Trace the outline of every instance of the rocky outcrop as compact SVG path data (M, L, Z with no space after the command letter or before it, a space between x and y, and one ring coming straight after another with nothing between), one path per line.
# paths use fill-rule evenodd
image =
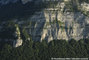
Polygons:
M22 45L22 39L19 39L19 38L15 41L13 41L13 47L18 47Z
M52 40L56 40L59 39L57 40L63 39L68 40L73 39L77 40L82 39L89 38L89 30L88 32L89 26L89 17L86 16L80 12L69 12L67 11L63 12L65 5L65 3L60 3L56 6L59 8L48 8L43 10L39 12L37 12L30 18L28 18L28 22L29 20L32 24L30 28L29 33L36 42L36 40L38 41L47 40L48 42Z
M14 25L16 26L16 33L15 31L16 40L13 41L13 47L17 47L21 46L23 41L22 40L20 35L20 31L18 25Z
M83 9L86 7L83 8L81 3L80 5L77 1L77 0L73 3L73 2L70 1L72 0L66 0L63 2L64 1L60 2L57 2L57 4L50 8L47 8L37 9L41 11L34 11L34 13L31 13L34 15L31 15L24 19L25 18L18 18L14 20L16 20L15 23L19 24L19 25L23 30L23 28L28 31L26 31L32 38L32 40L37 41L47 40L49 42L52 40L58 40L63 39L67 40L74 39L76 40L89 38L89 30L88 32L89 26L89 17L85 14L87 13L83 13L82 10ZM14 42L14 44L13 42L14 47L18 47L18 46L22 45L22 39L20 37L20 32L18 27L17 26L16 31L17 38ZM22 0L25 1L24 4L32 0ZM73 10L75 6L76 6L75 10ZM48 4L49 6L52 4ZM39 4L38 6L40 6ZM42 6L44 6L43 4ZM32 10L34 10L33 8ZM26 11L28 11L27 9ZM75 3L76 2L78 3ZM71 4L72 3L74 4Z
M84 3L81 4L82 10L87 11L89 11L89 4L84 2Z

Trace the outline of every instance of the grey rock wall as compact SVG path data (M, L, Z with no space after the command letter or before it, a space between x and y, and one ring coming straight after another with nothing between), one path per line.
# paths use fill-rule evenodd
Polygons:
M68 40L73 39L77 40L82 39L89 38L89 30L88 32L89 28L89 17L84 15L81 11L79 12L80 11L76 12L70 11L69 13L65 7L66 6L64 2L60 2L53 8L47 8L43 9L40 11L36 12L31 16L25 19L24 18L14 19L17 21L14 23L20 24L18 25L22 28L24 27L27 31L27 32L32 38L32 40L37 41L47 40L48 42L52 40L56 40L59 39L57 40L63 39ZM20 44L22 45L21 39L17 39L17 43L15 40L15 44ZM24 3L24 4L27 3L28 0L26 0ZM18 42L20 41L21 43Z
M29 21L33 23L34 21L34 25L30 27L32 28L29 30L29 34L32 36L33 40L38 40L36 41L40 40L38 41L47 40L48 42L52 40L56 40L59 39L57 40L63 39L68 40L73 39L77 40L82 39L89 38L89 30L88 32L89 28L89 17L88 17L84 15L80 12L67 12L61 13L63 12L57 9L55 9L55 11L51 9L51 10L49 9L47 9L40 12L36 12L31 18L28 18L28 22Z

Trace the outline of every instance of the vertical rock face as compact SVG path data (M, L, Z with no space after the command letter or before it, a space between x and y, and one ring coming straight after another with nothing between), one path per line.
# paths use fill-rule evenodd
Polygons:
M85 7L86 9L86 4L84 3L85 4L80 4L76 1L78 0L75 1L73 0L75 2L71 2L72 0L64 0L66 1L58 2L54 5L52 4L52 8L49 7L53 2L49 3L51 4L48 4L47 8L45 8L42 7L44 6L43 4L40 8L43 8L42 11L41 9L36 9L36 10L40 10L41 11L32 11L30 10L31 12L35 12L31 14L34 14L25 19L23 18L19 18L19 19L17 18L18 21L16 21L17 25L18 23L21 28L25 27L24 28L28 31L27 32L32 38L32 40L37 41L47 40L49 43L51 40L55 40L59 39L57 40L63 39L68 40L73 39L77 40L85 38L89 38L89 30L88 32L89 26L89 14L87 14L88 10L84 10ZM17 26L16 31L17 38L14 42L14 44L13 42L14 47L18 47L18 46L22 45L22 39L20 37L20 32L18 27ZM25 4L29 1L33 1L31 0L22 0L23 4ZM34 4L34 8L33 9L31 8L33 10L35 10L35 8L35 7L38 8L40 7L37 7L41 5L39 4L36 7ZM25 6L24 8L24 12L30 11L28 10L25 11ZM74 6L76 6L75 10L74 10ZM85 5L83 8L82 5ZM79 11L74 11L76 10L77 10ZM28 12L27 16L29 14ZM38 2L37 0L36 3ZM77 6L78 5L80 6Z
M15 34L17 38L17 39L13 41L13 45L14 47L18 47L22 45L22 39L21 39L19 27L16 25L14 26L16 26L16 30Z
M33 40L38 40L42 41L43 40L47 40L48 42L52 40L56 40L59 39L57 40L63 39L68 40L73 39L77 40L85 38L89 38L89 30L88 32L89 26L89 17L86 16L80 12L64 12L63 14L63 12L65 5L64 3L59 3L59 4L58 8L48 8L43 10L39 12L37 12L29 19L27 20L33 23L33 22L36 23L32 26L30 27L34 29L30 29L33 31L28 31L31 33L28 33L32 36Z
M39 34L41 38L41 40L46 40L50 41L56 39L54 40L59 39L66 39L67 40L72 39L72 38L77 40L85 38L89 38L88 34L89 36L88 28L89 30L89 18L85 16L79 12L74 13L70 12L69 12L62 14L60 14L62 13L57 11L55 13L54 11L54 13L53 15L51 11L49 11L48 10L46 14L46 12L44 12L45 20L43 19L41 20L40 19L40 17L34 16L35 20L36 18L35 22L38 24L36 24L36 28L35 29L33 34L32 32L32 35L36 35L36 37L38 33ZM58 15L57 16L56 18L56 13L57 12ZM39 20L41 21L39 23L37 20ZM41 29L40 28L42 27L42 31L40 31ZM34 41L36 38L35 36ZM51 13L47 13L49 12ZM44 26L43 24L44 22ZM42 15L41 16L42 18Z
M18 47L22 45L22 39L18 39L15 41L13 41L13 47Z

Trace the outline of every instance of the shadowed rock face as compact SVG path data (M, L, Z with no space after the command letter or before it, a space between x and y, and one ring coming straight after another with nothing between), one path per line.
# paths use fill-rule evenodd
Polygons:
M30 1L33 1L31 0L22 0L22 3L25 4Z
M0 0L0 4L4 5L7 4L11 3L15 3L19 0Z
M19 0L0 0L0 3L3 4L14 3L18 2L16 1L21 1ZM31 2L33 0L21 0L23 4L28 3L26 2Z

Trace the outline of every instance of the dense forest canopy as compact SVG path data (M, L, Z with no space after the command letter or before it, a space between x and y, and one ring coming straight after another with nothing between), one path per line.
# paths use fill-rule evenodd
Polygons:
M3 45L2 49L1 47L0 50L0 60L31 60L29 59L34 60L51 60L51 58L88 58L89 56L89 39L83 39L85 40L82 39L78 41L77 41L73 39L69 41L63 40L54 40L48 43L44 40L41 42L33 42L32 40L28 41L25 41L22 46L21 46L17 48L13 48L11 45L7 44ZM1 46L1 41L0 44Z

